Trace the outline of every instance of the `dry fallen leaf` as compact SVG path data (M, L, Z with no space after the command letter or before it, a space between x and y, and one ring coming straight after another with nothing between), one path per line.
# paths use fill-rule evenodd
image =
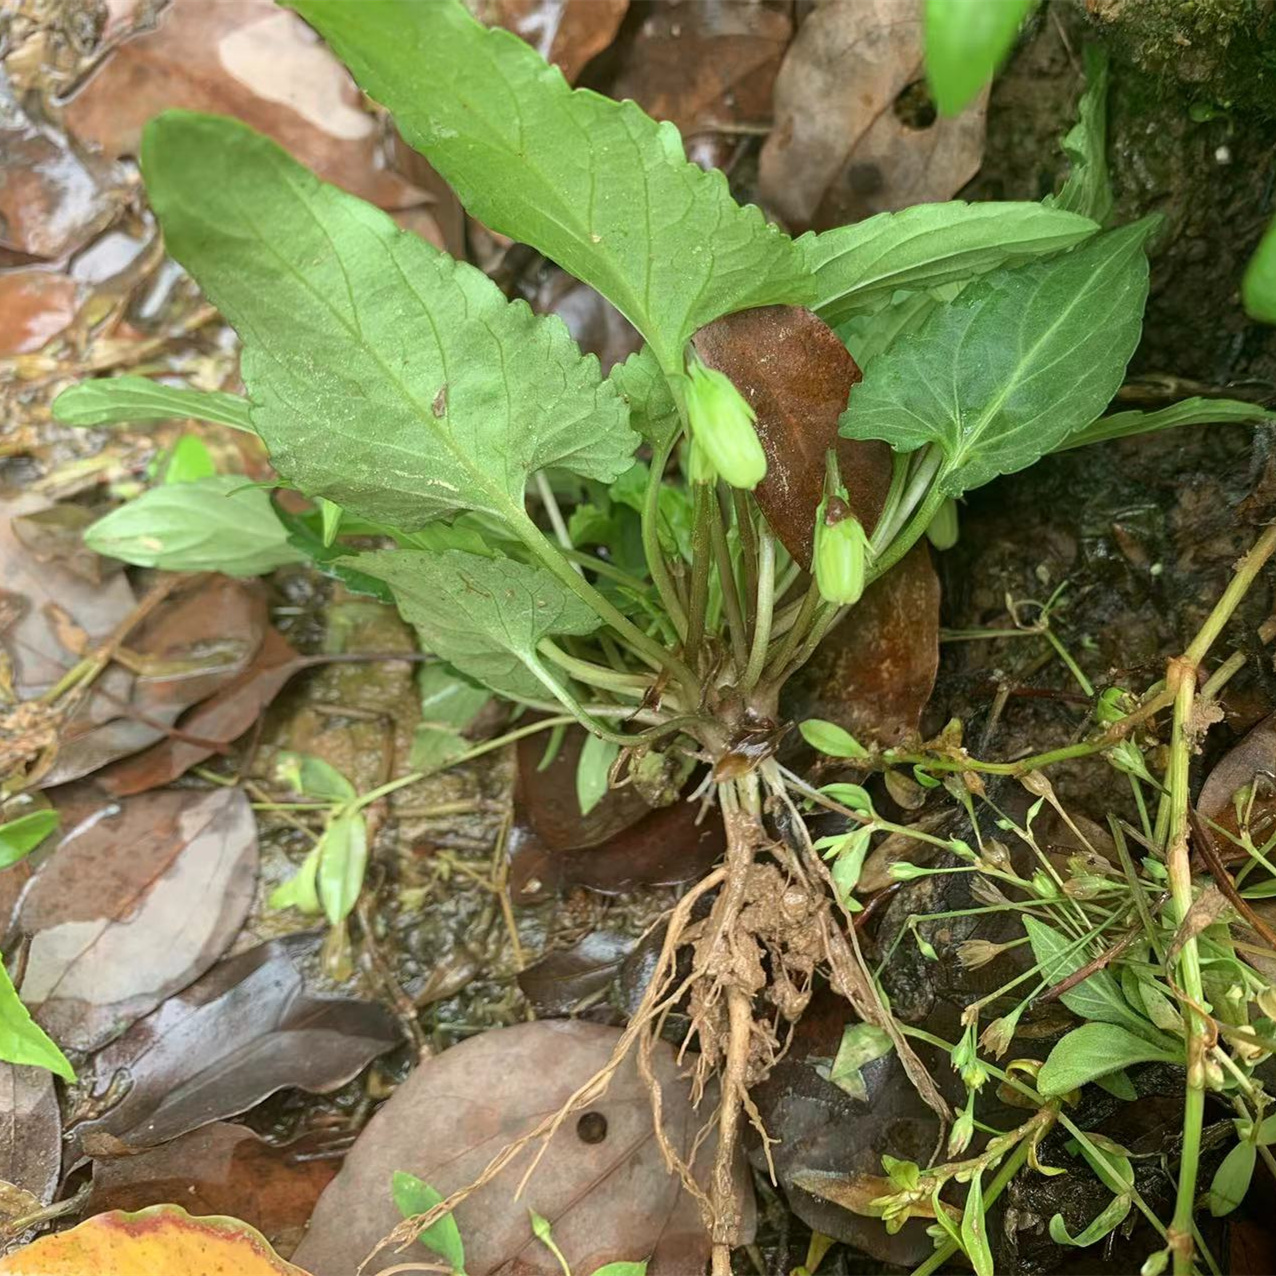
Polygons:
M827 450L835 447L851 510L870 532L876 524L888 493L893 467L891 448L883 442L843 439L838 436L838 418L846 408L851 389L861 378L861 372L837 335L813 313L797 306L770 306L733 314L704 327L695 337L696 351L707 364L729 375L757 413L757 430L768 460L767 474L755 491L756 500L777 536L802 567L810 567L816 513L824 488Z
M309 1276L304 1271L278 1257L260 1234L238 1220L226 1218L193 1218L178 1206L165 1204L133 1214L114 1212L97 1215L69 1230L46 1236L0 1261L0 1276L266 1276Z
M348 1276L399 1220L390 1195L391 1176L396 1169L414 1173L445 1194L472 1182L497 1152L548 1116L610 1059L619 1031L576 1021L541 1021L485 1032L422 1064L373 1117L346 1158L343 1169L322 1197L296 1259L319 1276ZM508 1270L524 1276L558 1276L557 1260L531 1235L528 1206L549 1219L557 1242L574 1272L589 1273L610 1261L651 1259L650 1276L679 1276L703 1270L711 1248L695 1202L666 1169L654 1136L648 1094L632 1055L612 1080L608 1093L583 1114L569 1118L551 1141L521 1200L513 1195L532 1153L526 1152L454 1212L466 1247L466 1270L473 1276ZM659 1042L652 1062L663 1087L665 1131L684 1156L713 1105L709 1098L699 1114L692 1109L671 1048ZM428 1261L428 1251L415 1244L400 1254L387 1250L383 1262ZM711 1163L712 1147L703 1147L696 1166ZM750 1200L746 1227L752 1228Z
M922 93L923 71L921 7L917 0L824 0L807 17L785 57L775 88L773 130L762 149L759 174L762 199L785 219L791 230L824 229L915 204L949 199L974 176L982 160L987 92L957 118L939 118Z
M84 797L69 799L64 815L65 837L39 868L22 898L16 925L30 940L20 994L38 1022L64 1049L97 1050L210 967L232 941L247 914L252 898L258 863L256 823L247 798L238 788L212 791L157 791L108 806Z
M165 1143L207 1123L244 1112L281 1088L294 1087L316 1093L331 1091L346 1083L374 1058L397 1045L401 1037L389 1012L375 1003L344 997L317 996L308 991L302 967L320 946L317 935L299 934L276 940L231 957L167 1000L94 1058L95 1092L105 1093L120 1074L131 1081L126 1095L99 1118L78 1124L72 1132L78 1144L92 1156L116 1155Z
M58 1100L51 1073L44 1069L0 1063L0 1126L5 1136L0 1139L0 1234L12 1220L34 1213L53 1200L60 1181L62 1125Z
M612 43L629 7L629 0L480 0L476 16L489 25L500 25L512 31L533 47L548 61L558 66L568 81L573 82L589 61Z
M384 165L380 127L343 66L301 19L268 0L177 0L161 14L157 27L124 41L67 108L65 119L71 135L115 157L137 154L143 124L162 110L177 107L235 116L270 136L323 178L385 208L402 208L420 202L420 192Z
M1261 846L1276 827L1276 745L1276 715L1272 715L1259 722L1215 764L1202 788L1196 806L1202 816L1215 822L1235 836L1239 830L1235 799L1237 794L1253 785L1252 806L1246 796L1241 800L1247 809L1251 834L1256 844ZM1224 863L1248 859L1247 852L1222 836L1214 840Z
M78 289L75 281L67 276L38 270L17 270L0 275L0 357L37 351L70 325L76 314Z

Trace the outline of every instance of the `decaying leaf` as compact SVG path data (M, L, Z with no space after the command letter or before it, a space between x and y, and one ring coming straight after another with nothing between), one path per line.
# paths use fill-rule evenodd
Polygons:
M761 153L760 181L763 198L784 217L791 230L824 229L915 204L951 198L977 171L983 154L986 93L957 118L938 118L924 93L921 12L916 0L825 0L806 18L785 58L776 83L774 127Z
M570 948L553 950L518 974L518 984L540 1017L566 1016L578 1011L585 1003L596 998L619 973L626 957L637 945L638 937L607 930L593 930Z
M94 1059L96 1089L103 1094L121 1074L132 1083L121 1101L102 1116L75 1127L76 1142L91 1155L105 1156L163 1144L207 1123L241 1113L284 1086L316 1092L332 1091L352 1078L371 1060L399 1042L399 1034L389 1013L373 1003L347 998L316 996L307 990L300 963L319 948L316 935L294 935L256 947L222 962L135 1025Z
M801 671L787 692L790 716L824 718L844 726L857 740L892 745L917 732L921 715L933 689L938 666L939 583L925 542L915 547L894 569L870 586L859 603L821 645L811 663Z
M193 1218L180 1206L164 1204L132 1214L116 1212L97 1215L67 1231L46 1236L0 1261L0 1276L139 1276L143 1273L161 1273L165 1276L309 1276L303 1271L278 1257L262 1236L247 1225L229 1218Z
M77 285L71 278L41 270L9 271L0 277L0 357L37 351L69 326L77 310Z
M620 1033L613 1029L571 1021L543 1021L490 1031L466 1041L421 1065L370 1121L322 1198L296 1258L318 1276L348 1276L399 1220L389 1191L392 1173L406 1170L445 1193L469 1184L506 1144L537 1125L608 1061ZM711 1248L695 1202L666 1170L654 1136L648 1094L632 1055L615 1076L606 1095L580 1116L570 1118L553 1138L521 1201L513 1195L532 1153L526 1152L456 1210L470 1276L487 1276L501 1268L551 1276L560 1270L554 1256L534 1239L526 1216L529 1205L552 1222L553 1236L575 1272L590 1273L607 1262L651 1256L651 1276L669 1276L702 1270ZM685 1156L705 1116L693 1112L671 1048L659 1043L652 1062L663 1089L665 1129L673 1145ZM416 1245L395 1256L397 1261L427 1261L427 1251ZM703 1147L696 1166L710 1165L713 1149Z
M1255 844L1261 846L1276 829L1276 715L1271 715L1258 723L1216 763L1205 782L1196 805L1201 815L1235 836L1239 830L1238 808L1247 821ZM1215 845L1223 862L1248 859L1248 854L1225 837L1215 837Z
M15 1218L30 1214L52 1201L60 1180L62 1122L52 1074L46 1069L0 1063L0 1188L0 1233Z
M420 193L386 167L381 157L381 130L343 67L296 16L280 11L271 0L220 0L214 5L195 0L174 0L154 29L137 34L117 48L67 109L66 122L71 135L113 157L138 155L142 125L168 107L214 111L239 118L268 134L325 179L385 208L401 208L419 202Z
M230 944L248 912L257 870L257 827L246 796L236 788L211 792L165 791L142 795L112 807L81 794L73 818L63 821L68 833L39 869L22 898L16 925L31 939L20 993L39 1024L64 1048L91 1050L102 1046L208 968Z
M180 1200L191 1215L239 1217L260 1232L277 1251L287 1258L297 1247L318 1197L337 1172L337 1158L321 1155L323 1149L313 1137L285 1146L271 1145L244 1126L218 1122L172 1140L152 1150L95 1163L87 1213L141 1210L157 1201Z
M558 66L570 84L574 82L589 60L611 44L629 7L629 0L479 0L477 14L486 24L504 26L533 46L546 60Z
M841 477L848 491L851 510L870 533L883 507L892 474L891 451L885 443L838 438L838 420L853 386L860 380L861 372L837 335L813 313L799 307L773 306L727 315L704 328L695 337L696 350L704 362L729 376L757 413L756 427L769 463L766 476L753 493L773 530L799 564L810 566L816 509L823 493L827 450L836 447Z

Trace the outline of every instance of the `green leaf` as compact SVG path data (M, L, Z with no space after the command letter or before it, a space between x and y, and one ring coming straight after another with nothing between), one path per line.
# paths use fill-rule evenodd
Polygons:
M961 1244L977 1276L995 1276L995 1268L987 1234L987 1220L982 1191L982 1169L972 1177L964 1206L960 1228Z
M2 962L0 962L0 1060L13 1064L45 1068L71 1082L76 1080L74 1070L59 1048L32 1019L26 1007L22 1003Z
M1059 193L1042 201L1045 206L1086 216L1103 225L1111 217L1114 201L1106 159L1107 137L1106 109L1109 75L1109 56L1105 45L1091 44L1085 50L1086 90L1079 103L1078 122L1062 139L1062 147L1070 162L1070 173Z
M1118 1070L1095 1079L1095 1083L1102 1089L1125 1102L1135 1102L1138 1098L1138 1092L1132 1081L1124 1070Z
M579 756L576 774L576 788L581 815L588 815L608 791L608 783L611 766L619 754L619 745L590 734L586 739Z
M805 741L818 751L828 756L846 758L867 758L869 752L843 728L826 720L811 718L799 723L799 731Z
M353 802L357 796L356 788L342 772L322 758L308 753L286 750L276 756L275 769L278 779L293 789L298 795L339 804Z
M1247 402L1223 399L1211 399L1196 396L1159 410L1148 412L1129 410L1102 417L1067 437L1055 450L1062 451L1095 443L1182 426L1237 422L1256 423L1276 421L1276 413Z
M860 1070L865 1065L889 1054L894 1047L890 1035L881 1028L865 1022L848 1025L844 1028L837 1053L828 1074L828 1080L859 1101L868 1101L867 1088Z
M924 35L927 79L939 110L946 116L957 115L974 99L989 80L1011 47L1027 14L1035 7L1036 0L926 0Z
M303 554L289 542L287 531L276 517L267 490L246 484L243 476L223 475L153 488L92 524L84 534L84 544L98 553L136 565L174 571L218 571L237 577L261 575L281 566L303 560Z
M178 439L172 448L164 467L163 482L167 484L192 482L215 476L217 471L208 448L197 435L187 434Z
M1086 217L1031 202L952 203L920 204L898 212L883 212L863 221L818 234L808 233L797 241L815 278L815 297L810 306L829 324L838 324L853 314L880 310L898 290L930 289L1069 248L1097 233L1099 227Z
M1276 324L1276 218L1265 232L1253 256L1247 266L1242 280L1241 291L1244 307L1250 318L1269 324Z
M393 597L386 584L348 566L344 561L349 554L349 547L342 545L324 546L318 527L319 520L314 514L304 515L293 513L276 501L274 505L275 514L287 532L288 543L299 551L315 570L328 577L339 580L350 592L375 598L384 603L393 603Z
M804 301L807 294L801 258L786 235L767 223L758 208L735 205L723 174L688 162L674 125L654 122L633 101L617 102L587 90L575 90L528 45L507 31L482 27L457 0L288 0L289 5L321 33L369 95L389 108L405 138L445 177L469 212L491 229L531 245L603 294L644 334L665 372L681 371L684 344L699 327L726 313L771 303Z
M537 536L523 508L528 474L550 465L609 482L629 465L636 442L615 387L600 380L596 358L582 356L560 319L535 317L524 303L511 304L480 271L443 255L418 236L401 231L386 214L319 180L268 139L234 120L169 111L147 125L142 148L143 172L170 251L191 272L243 339L242 373L252 400L252 419L270 449L276 468L305 493L328 498L355 514L408 530L465 510L484 510L523 537Z
M1230 1150L1217 1169L1212 1180L1208 1195L1210 1213L1215 1217L1225 1216L1237 1208L1247 1195L1256 1165L1257 1146L1248 1140L1243 1140Z
M1113 1071L1141 1062L1183 1063L1182 1052L1160 1048L1116 1025L1105 1023L1090 1023L1074 1029L1056 1043L1037 1077L1037 1088L1042 1095L1051 1096L1064 1094Z
M135 374L84 381L61 392L52 404L52 415L58 422L75 426L93 426L175 419L193 419L219 424L252 433L248 400L232 394L169 387Z
M444 1259L458 1276L464 1276L464 1249L458 1226L453 1215L448 1213L417 1235L416 1240ZM422 1215L445 1199L440 1192L414 1175L401 1171L395 1171L392 1181L392 1191L395 1204L405 1219Z
M1050 1219L1049 1234L1056 1244L1079 1247L1084 1247L1097 1243L1118 1227L1128 1215L1132 1205L1131 1195L1123 1194L1114 1197L1104 1209L1074 1238L1069 1234L1062 1214L1057 1213Z
M544 666L535 649L542 638L556 634L585 635L600 624L597 615L544 569L506 559L486 559L454 550L436 554L399 550L363 554L349 561L390 584L403 617L417 628L423 647L499 694L524 699L543 698L546 689L557 695L558 681Z
M444 664L436 663L422 666L417 678L423 723L436 727L446 727L459 731L468 728L491 700L490 694L483 688L459 676Z
M329 922L336 925L353 911L363 884L367 860L367 835L365 819L360 813L338 815L331 819L320 840L316 881L317 893Z
M934 444L944 453L938 484L949 497L1031 464L1099 413L1117 391L1139 336L1147 286L1147 261L1141 246L1150 226L1145 222L1101 235L1056 259L992 273L968 285L954 301L936 310L917 331L896 341L888 357L875 360L853 392L840 429L846 437L883 439L899 452Z
M593 1272L591 1276L645 1276L649 1260L644 1260L639 1262L627 1261L619 1261L606 1264Z
M662 372L652 347L646 346L612 368L608 379L615 384L630 411L629 425L655 449L664 446L681 424L680 415L667 379Z
M57 829L60 817L56 810L47 809L30 812L0 825L0 869L6 868L20 861Z
M1117 1024L1164 1046L1170 1046L1143 1016L1136 1012L1125 999L1115 978L1110 971L1104 969L1095 972L1059 998L1066 1007L1083 1020ZM1043 978L1051 984L1058 983L1083 967L1091 956L1084 945L1079 948L1063 934L1036 918L1025 915L1023 921L1036 961L1040 964Z
M317 888L317 873L322 845L316 845L308 854L294 874L274 888L267 900L268 906L274 909L296 908L305 915L314 916L323 911Z

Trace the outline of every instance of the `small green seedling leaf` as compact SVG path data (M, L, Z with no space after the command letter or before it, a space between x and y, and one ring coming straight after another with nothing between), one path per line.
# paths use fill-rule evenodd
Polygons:
M868 751L846 730L834 723L820 719L808 719L799 724L799 731L805 741L819 752L831 757L863 759L869 756Z
M6 868L20 861L57 829L60 817L56 810L48 809L30 812L0 825L0 869Z
M318 843L308 854L294 875L278 885L268 896L267 902L270 907L276 909L295 908L306 916L317 916L324 910L318 894L317 874L322 846Z
M926 0L924 34L927 79L939 110L946 116L958 115L973 100L988 82L1010 49L1027 14L1035 7L1037 0Z
M899 290L930 290L1069 249L1094 235L1100 227L1088 217L1032 202L949 203L921 204L896 212L884 212L867 219L818 234L808 233L797 240L815 280L815 297L810 307L832 326L843 322L853 315L877 312L874 324L883 322L882 310Z
M681 371L685 343L698 328L729 312L777 302L802 302L807 296L805 269L794 244L755 209L736 206L720 171L702 169L686 160L677 130L670 123L656 123L631 101L616 102L586 90L575 90L528 45L507 31L480 26L458 0L370 4L336 0L289 0L289 4L325 38L368 94L389 108L405 138L445 177L470 213L491 229L533 246L609 299L647 339L666 373Z
M619 744L590 734L586 739L579 757L576 774L576 788L579 806L582 815L588 815L608 792L610 769L619 754Z
M844 1028L838 1051L828 1072L828 1080L853 1098L866 1102L868 1098L867 1088L860 1070L866 1065L889 1054L894 1045L888 1033L877 1026L864 1022L848 1025Z
M85 381L60 393L52 404L52 415L58 422L75 426L95 426L178 419L191 419L224 425L254 434L249 417L249 400L221 392L209 392L166 386L141 376L126 375Z
M982 1188L982 1171L978 1171L971 1179L963 1211L960 1229L961 1246L978 1276L995 1276L995 1268L987 1232L987 1221Z
M84 534L84 543L94 551L135 565L173 571L218 571L237 577L257 576L303 559L303 554L289 542L287 531L275 516L268 492L235 475L222 475L152 488L92 524Z
M163 471L164 484L187 483L206 479L217 475L216 466L206 445L197 435L187 434L178 439L171 450Z
M559 1264L564 1276L572 1276L569 1264L561 1250L553 1239L550 1221L533 1210L529 1208L529 1212L533 1233L551 1252Z
M1149 273L1143 243L1150 226L1145 222L1103 234L1054 259L989 274L967 286L954 301L938 308L919 329L896 342L888 359L876 359L852 394L840 428L845 437L883 439L898 451L911 451L932 443L943 455L938 487L949 497L1030 465L1097 416L1119 388L1140 333Z
M444 766L469 748L470 744L461 733L470 726L492 698L488 691L461 677L440 663L422 665L417 681L420 692L422 721L415 730L410 759L412 769L427 771Z
M281 751L275 758L275 772L278 780L292 788L298 795L335 803L353 802L357 796L356 788L336 767L316 755L295 751Z
M1084 1024L1066 1034L1053 1048L1037 1077L1037 1089L1045 1096L1062 1095L1104 1075L1139 1062L1183 1063L1183 1053L1161 1048L1117 1025L1104 1023Z
M648 1267L649 1259L640 1261L618 1261L606 1264L594 1271L591 1276L645 1276Z
M1085 51L1086 89L1079 104L1078 121L1062 140L1062 147L1071 164L1069 175L1058 195L1047 197L1042 203L1047 207L1083 215L1103 226L1111 215L1114 202L1107 162L1107 128L1106 111L1109 77L1109 56L1106 47L1098 43L1087 46Z
M433 554L399 550L364 554L346 561L391 585L403 617L417 628L423 646L496 693L527 699L543 698L547 688L557 696L559 683L537 654L537 644L548 635L591 633L599 624L597 615L544 569L505 559L486 559L458 551Z
M338 815L331 819L320 839L316 883L319 900L330 923L337 925L353 911L363 884L367 860L367 833L365 819L360 813Z
M1208 1195L1210 1213L1215 1217L1225 1216L1237 1208L1247 1195L1256 1165L1257 1146L1249 1140L1243 1140L1230 1150L1217 1169L1212 1180Z
M392 1177L392 1192L395 1205L405 1219L423 1215L445 1199L442 1193L413 1174L397 1170ZM464 1276L464 1247L454 1215L449 1212L416 1236L416 1241L439 1255L449 1264L454 1276Z
M74 1070L59 1048L32 1019L30 1014L22 1003L4 966L0 960L0 1060L13 1064L44 1068L73 1083L76 1079Z
M1129 410L1102 417L1067 437L1055 450L1062 451L1091 444L1183 426L1202 425L1232 422L1255 423L1276 421L1276 414L1251 403L1224 399L1210 399L1197 396L1159 410L1148 412Z
M1242 281L1241 292L1245 310L1252 319L1269 324L1276 324L1276 219L1268 227L1246 269Z
M1049 1225L1049 1236L1059 1245L1084 1247L1095 1244L1115 1230L1127 1217L1132 1205L1132 1198L1127 1193L1114 1197L1104 1209L1074 1238L1069 1232L1062 1214L1056 1213L1051 1219Z
M465 510L482 510L522 535L535 536L524 508L524 490L530 473L551 465L609 483L629 466L637 441L614 385L600 381L597 359L583 356L559 318L534 316L524 303L511 304L480 270L450 258L369 205L319 180L272 141L229 118L169 111L146 126L141 153L147 188L171 253L191 272L243 339L242 373L252 399L252 417L279 471L307 495L326 497L353 514L409 531ZM355 6L351 15L358 24L387 5ZM389 5L403 16L441 6ZM412 55L415 86L425 84L419 52Z

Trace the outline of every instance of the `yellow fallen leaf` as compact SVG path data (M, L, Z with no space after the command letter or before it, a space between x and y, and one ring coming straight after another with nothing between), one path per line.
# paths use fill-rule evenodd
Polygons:
M134 1213L114 1211L97 1215L69 1230L44 1237L0 1260L0 1276L309 1276L306 1272L280 1258L261 1234L240 1220L224 1217L193 1217L177 1205L159 1205Z

